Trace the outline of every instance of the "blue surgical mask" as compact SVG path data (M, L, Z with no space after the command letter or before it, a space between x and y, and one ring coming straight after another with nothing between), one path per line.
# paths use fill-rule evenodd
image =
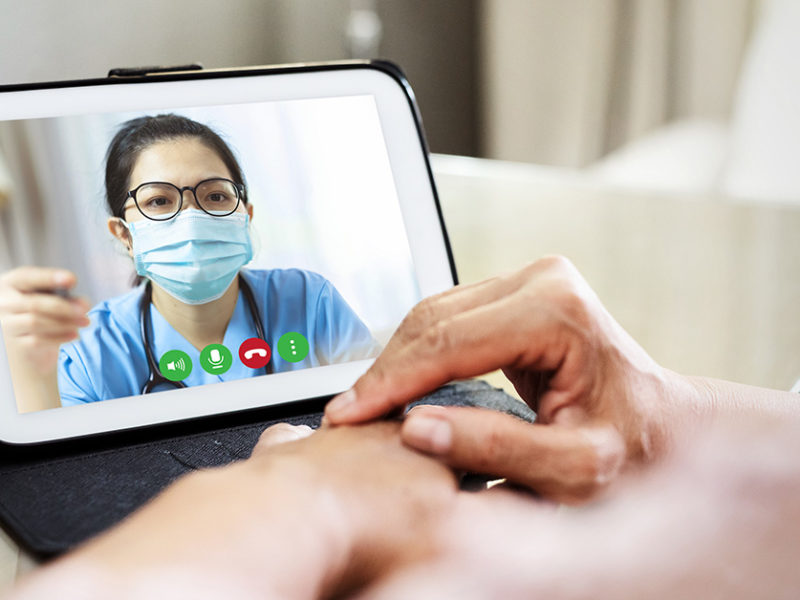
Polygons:
M244 213L236 213L223 217L216 217L194 209L181 211L176 217L167 221L140 220L126 224L132 236L132 247L137 274L151 280L179 301L190 305L204 304L220 298L228 288L242 267L252 259L253 253L248 226L250 217Z

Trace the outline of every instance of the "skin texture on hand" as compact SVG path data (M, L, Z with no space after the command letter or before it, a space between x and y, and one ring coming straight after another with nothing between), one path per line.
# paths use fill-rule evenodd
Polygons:
M797 597L800 579L796 563L800 544L800 421L766 418L751 410L743 420L723 418L693 442L689 442L646 475L625 480L609 499L583 508L549 513L518 497L490 493L459 504L441 538L446 541L436 558L397 571L392 577L374 583L359 599L383 600L456 598L467 600L488 598L570 600L591 600L597 598L671 600L677 598L701 598L705 600L788 599Z
M326 407L326 417L332 425L367 421L389 412L451 380L502 369L522 397L538 414L536 425L530 425L506 415L473 408L418 407L408 413L401 433L406 444L458 468L507 478L554 500L573 503L587 500L611 484L619 472L661 459L680 437L702 429L715 415L752 409L772 415L799 415L798 403L791 394L696 377L685 377L658 366L612 317L572 264L562 257L548 257L510 275L456 288L423 301L411 311L368 372Z
M309 436L309 429L282 425L268 429L250 461L187 477L123 525L31 579L17 591L14 600L60 597L101 598L181 597L194 598L328 598L358 594L364 598L545 598L571 600L610 597L623 599L700 598L714 600L761 597L792 598L800 582L794 559L800 549L800 462L800 423L761 419L753 412L733 423L724 423L672 456L648 475L627 481L605 500L577 511L553 511L531 497L496 489L478 494L456 494L452 476L438 464L401 447L395 424L337 428Z
M281 424L267 430L248 461L186 476L116 528L34 576L17 591L16 599L63 597L59 591L68 583L77 598L189 597L194 598L324 598L345 593L404 565L422 560L434 551L432 532L457 499L456 480L450 469L405 447L399 439L398 423L377 423L366 426L326 429L309 436L310 430Z
M507 477L557 500L571 502L587 499L605 486L623 466L649 460L663 451L669 384L667 372L654 362L608 313L572 264L559 256L539 260L518 273L467 286L461 286L423 301L410 313L371 368L349 391L329 403L325 414L332 424L353 423L375 418L455 378L470 377L501 368L523 398L538 414L538 425L526 425L508 416L472 409L414 409L405 422L402 435L408 445L441 457L453 466Z

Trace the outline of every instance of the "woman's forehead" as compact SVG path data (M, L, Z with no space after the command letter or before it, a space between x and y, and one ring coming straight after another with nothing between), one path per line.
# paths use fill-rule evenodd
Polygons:
M231 174L220 156L211 148L197 138L178 138L154 143L140 152L131 171L131 188L148 181L168 181L181 187L194 185L200 180L215 177L231 178Z

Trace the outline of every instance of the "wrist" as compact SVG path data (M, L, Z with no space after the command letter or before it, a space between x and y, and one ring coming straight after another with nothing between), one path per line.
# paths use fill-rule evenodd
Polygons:
M356 544L356 529L341 493L327 484L325 478L312 463L298 456L271 456L264 461L251 459L241 466L254 470L252 477L257 478L261 496L269 499L268 506L262 507L264 521L258 527L270 539L264 550L268 553L255 553L251 556L253 569L261 570L266 558L270 562L269 573L271 597L312 598L326 597L346 585L347 572Z
M661 400L661 408L658 425L664 453L668 452L678 444L678 439L689 435L698 428L708 423L715 411L717 402L714 388L709 386L705 379L698 377L686 376L668 369L663 369Z
M797 394L795 393L705 377L683 377L694 391L695 410L698 414L714 418L721 416L750 418L755 415L770 418L786 419L800 417L800 405Z

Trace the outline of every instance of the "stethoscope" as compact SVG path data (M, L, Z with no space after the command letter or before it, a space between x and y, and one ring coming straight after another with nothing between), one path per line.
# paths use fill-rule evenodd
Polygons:
M187 388L186 384L181 381L169 381L161 374L151 348L150 330L152 327L150 311L150 305L152 298L152 285L148 280L140 303L140 322L141 338L143 342L149 369L149 376L141 391L142 395L150 393L157 387L163 384L169 384L176 388ZM240 274L239 277L239 288L244 296L253 320L255 324L256 334L259 339L266 340L263 324L251 287ZM271 361L264 367L267 375L272 373L272 365Z

